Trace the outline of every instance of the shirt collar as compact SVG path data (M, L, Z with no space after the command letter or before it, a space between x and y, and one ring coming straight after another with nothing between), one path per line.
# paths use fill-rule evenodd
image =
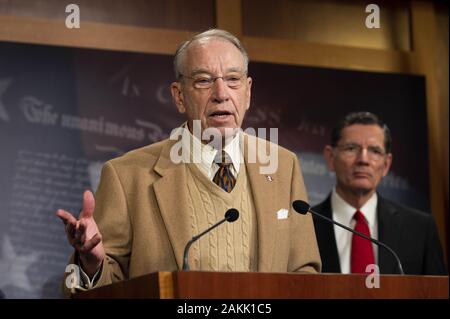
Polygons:
M234 168L236 172L239 172L240 164L242 159L240 145L241 147L241 135L239 131L230 142L224 147L224 151L228 154L232 162ZM216 154L217 154L218 150L215 150Z
M190 132L187 126L187 122L182 125L183 129L182 138L182 142L183 152L187 152L189 155L189 160L193 158L190 154L191 149L195 151L200 151L199 161L194 162L205 175L211 178L215 173L218 167L214 160L217 154L218 150L208 144L204 144ZM242 151L241 153L242 137L241 130L239 130L232 140L226 144L224 148L231 160L233 165L233 173L236 177L240 169L240 165L243 160Z
M333 188L331 198L331 202L333 213L333 219L345 225L350 225L353 217L357 209L349 204L337 193L335 188ZM367 202L359 209L365 218L370 228L375 225L376 217L376 210L378 199L376 191Z

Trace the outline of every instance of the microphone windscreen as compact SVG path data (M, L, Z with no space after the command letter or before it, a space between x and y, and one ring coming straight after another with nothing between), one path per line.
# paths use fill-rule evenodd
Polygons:
M293 205L294 210L301 214L305 214L309 211L310 207L310 206L307 202L300 200L295 200L292 205Z
M227 210L225 214L225 218L228 222L232 222L236 221L239 217L239 213L237 209L232 208L228 210Z

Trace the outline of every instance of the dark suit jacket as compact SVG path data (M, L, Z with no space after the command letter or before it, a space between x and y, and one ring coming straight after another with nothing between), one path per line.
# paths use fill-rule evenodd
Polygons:
M393 249L400 258L405 274L428 275L445 275L446 271L443 261L442 250L434 220L431 214L421 212L392 202L378 195L377 215L378 221L378 240ZM341 273L340 265L333 224L314 216L314 223L317 239L322 260L322 272ZM379 246L378 251L378 263L381 274L399 274L398 267L395 259L390 252ZM326 200L313 208L313 210L332 219L331 194Z

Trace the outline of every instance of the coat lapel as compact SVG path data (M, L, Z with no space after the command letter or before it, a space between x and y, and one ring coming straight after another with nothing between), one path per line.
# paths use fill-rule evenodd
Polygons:
M378 235L379 241L385 244L397 253L399 250L399 238L401 238L402 229L400 221L397 217L396 209L379 195L378 196L377 212L378 218ZM399 272L396 260L392 254L383 247L378 247L378 263L380 267L380 272L383 274L398 274Z
M171 141L163 147L159 158L155 166L155 171L162 177L153 184L154 190L160 211L167 230L179 269L182 269L184 248L187 242L191 239L192 235L189 230L189 217L191 212L186 211L188 208L187 200L185 164L174 164L170 159L170 150L176 141Z
M333 224L318 217L314 216L313 218L314 222L317 239L322 260L322 272L327 273L341 273L340 263L336 241L335 237L334 228ZM331 219L332 217L331 198L330 194L327 199L323 202L317 206L312 209L317 212Z
M274 251L276 234L276 225L277 219L276 212L278 205L277 198L278 178L266 175L260 173L259 169L262 164L257 159L255 163L249 163L249 154L256 154L257 141L253 141L249 144L249 140L254 138L244 134L244 149L243 151L248 178L250 182L256 213L258 235L258 271L270 271L272 267L272 263Z

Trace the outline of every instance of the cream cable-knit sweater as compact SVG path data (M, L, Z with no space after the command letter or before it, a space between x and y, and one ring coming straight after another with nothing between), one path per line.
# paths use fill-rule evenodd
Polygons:
M257 271L257 248L256 215L251 192L251 187L247 178L245 165L241 165L236 184L231 193L227 193L204 175L195 164L187 164L187 176L188 202L191 220L192 236L196 235L203 231L213 224L224 218L225 212L231 208L236 208L240 214L238 220L232 223L225 223L216 228L193 244L190 253L190 264L192 270L219 271Z

